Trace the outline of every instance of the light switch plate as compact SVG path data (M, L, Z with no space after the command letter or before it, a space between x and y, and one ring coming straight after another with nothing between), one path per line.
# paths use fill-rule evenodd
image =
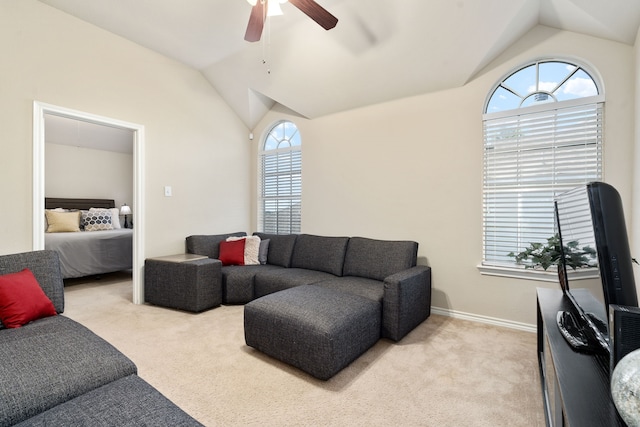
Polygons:
M164 193L165 197L171 197L172 195L172 187L170 186L165 186L164 189Z

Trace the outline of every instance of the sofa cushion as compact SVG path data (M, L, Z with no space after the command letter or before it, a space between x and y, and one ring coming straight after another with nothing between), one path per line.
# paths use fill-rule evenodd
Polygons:
M16 273L12 273L0 276L0 320L6 328L15 328L20 327L32 321L45 317L56 315L56 310L51 301L46 295L29 269L25 269Z
M392 241L378 240L359 237L352 237L349 241L346 251L343 274L346 276L355 276L369 278L379 280L383 280L388 276L398 272L415 266L417 261L418 242L409 241Z
M256 273L254 281L255 299L265 295L298 286L311 284L325 280L328 280L337 277L332 274L314 270L290 268L283 268L275 270L271 269Z
M343 268L345 253L349 237L329 237L303 234L298 236L294 249L291 263L291 267L305 269L327 272L337 276L343 275Z
M244 304L249 302L254 299L254 276L258 273L266 271L284 269L282 267L271 265L251 265L247 266L222 266L223 304Z
M246 233L242 232L237 232L233 233L212 235L194 235L186 237L186 247L187 253L191 253L206 256L210 258L219 259L219 248L220 242L224 241L229 237L235 236L239 237L246 236Z
M298 236L294 234L284 235L269 234L257 232L253 234L257 236L262 240L270 239L267 258L267 264L269 264L284 267L291 267L291 259L295 243Z
M79 426L83 425L95 427L120 426L203 426L187 414L141 378L136 375L131 375L105 385L66 402L25 421L17 426L43 427L52 426Z
M31 271L42 289L51 301L58 313L64 312L64 285L61 273L58 252L49 250L43 250L0 256L0 274L15 273L27 268Z
M375 301L382 302L384 293L384 282L372 279L350 276L343 276L314 283L315 286L332 289L355 295L358 295Z
M0 377L0 425L11 425L25 420L64 402L123 377L136 373L136 367L133 362L108 343L80 324L63 316L53 316L35 321L21 328L0 330Z

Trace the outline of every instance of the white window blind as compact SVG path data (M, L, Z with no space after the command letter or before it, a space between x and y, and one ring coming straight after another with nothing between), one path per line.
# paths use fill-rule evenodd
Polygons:
M262 181L261 185L260 208L262 231L266 233L281 234L299 233L301 229L301 196L302 192L301 155L300 146L262 152L260 163Z
M483 226L484 230L483 249L483 265L514 267L516 262L507 254L520 252L534 242L545 243L555 232L553 201L556 196L581 184L602 179L602 167L603 103L598 102L563 108L549 109L539 112L511 115L507 117L484 119L484 139Z

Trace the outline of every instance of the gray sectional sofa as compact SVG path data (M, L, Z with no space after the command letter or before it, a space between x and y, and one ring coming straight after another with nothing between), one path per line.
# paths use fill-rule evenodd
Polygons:
M222 266L221 271L223 304L244 304L268 294L298 286L311 284L365 297L380 302L382 312L382 325L381 336L398 341L430 315L431 291L431 267L417 265L418 243L410 241L389 241L355 237L330 237L305 234L278 235L261 233L253 233L263 240L269 240L266 264L243 266ZM186 238L186 249L188 253L204 255L215 259L219 258L219 243L233 236L246 236L244 232L214 235L194 235Z
M111 345L80 324L62 315L64 308L64 287L57 253L53 251L35 251L24 253L0 256L0 274L14 273L26 268L31 270L41 288L52 302L58 314L37 320L18 328L0 330L0 426L18 425L23 426L68 426L72 425L103 426L167 426L197 426L201 425L137 375L137 365Z
M254 233L263 241L269 241L265 264L241 266L221 266L221 279L224 304L245 304L245 339L247 344L322 379L328 379L373 345L381 337L397 341L401 339L430 315L431 295L431 269L417 264L418 243L410 241L389 241L355 237L330 237L305 234L295 235L281 235ZM186 252L218 259L220 243L230 237L245 236L242 232L216 235L197 235L186 237Z

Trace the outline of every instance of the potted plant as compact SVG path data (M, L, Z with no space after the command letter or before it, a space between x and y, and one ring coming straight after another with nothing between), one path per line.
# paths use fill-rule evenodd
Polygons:
M562 256L562 252L560 246L560 237L556 234L547 239L547 243L532 243L523 251L517 254L512 252L507 255L514 258L517 263L531 269L540 268L546 270L550 267L558 264ZM569 241L564 247L565 264L573 269L593 267L597 267L596 256L596 250L588 246L580 247L578 241Z

